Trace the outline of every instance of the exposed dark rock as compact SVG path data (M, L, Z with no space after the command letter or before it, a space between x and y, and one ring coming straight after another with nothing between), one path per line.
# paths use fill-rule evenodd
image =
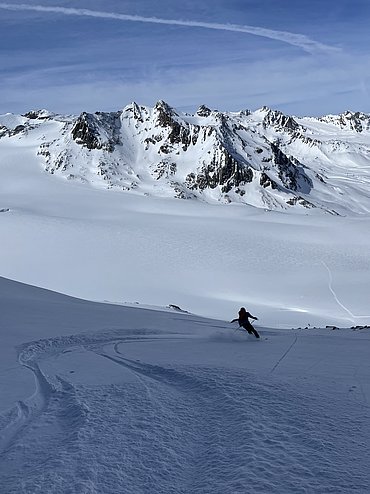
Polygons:
M93 115L85 112L83 112L76 121L71 131L72 136L76 143L81 145L91 150L94 149L102 149L111 152L114 150L115 145L120 144L119 133L120 124L119 119L120 113L109 113L97 112Z
M40 109L41 110L32 110L24 114L23 116L30 119L47 120L51 118L52 118L52 116L48 111Z
M26 131L28 127L25 125L20 125L22 124L18 125L15 127L16 128L10 129L5 126L0 126L0 138L3 137L8 136L6 137L11 137Z
M71 132L73 138L77 144L81 144L89 149L102 149L102 144L99 138L99 129L93 116L93 115L84 112L80 116L73 127Z
M49 149L50 143L44 143L39 147L38 154L44 156L47 164L49 163L51 158L51 154Z
M287 201L286 203L293 206L297 204L298 204L305 207L309 209L312 208L316 208L316 206L314 204L299 196L295 196L288 200Z
M235 193L241 196L241 197L245 195L246 194L245 189L241 189L237 187L236 189L235 187ZM231 203L231 200L230 201Z
M196 113L197 116L204 117L208 117L212 112L209 108L204 105L201 105L198 109Z
M268 111L262 122L263 127L266 128L270 126L277 127L283 130L293 131L297 131L300 129L300 125L295 121L293 117L284 115L281 111L268 109Z
M145 138L144 141L145 146L145 150L148 150L149 149L149 145L151 144L155 145L156 144L156 140L151 137L147 138Z
M10 135L16 135L22 132L26 129L26 126L24 125L17 125L15 128L10 131Z
M186 178L185 185L191 190L203 190L208 187L212 189L218 186L222 186L221 189L222 193L227 193L234 187L240 186L252 181L253 177L253 171L249 166L239 163L226 149L222 149L219 156L214 156L209 164L205 164L195 173L190 173Z
M278 189L278 187L277 183L273 180L264 172L262 172L260 176L260 185L265 188L270 187L273 189Z
M195 125L193 128L193 133L191 139L192 144L195 145L196 145L197 142L199 137L200 127L201 126Z
M168 307L174 310L185 313L190 313L187 311L182 309L178 306L174 304L169 304L169 306Z
M174 121L172 127L172 129L168 137L169 142L172 144L177 144L181 143L182 145L183 151L186 151L189 145L191 144L192 140L190 133L189 128L183 126L178 123L179 122Z
M312 180L305 173L303 165L297 160L295 158L286 156L275 143L271 143L271 147L273 154L274 162L277 166L280 180L288 189L305 193L309 193L313 186Z
M67 150L63 150L58 154L53 163L53 170L59 170L63 172L64 172L69 168L71 155Z
M8 128L5 126L1 126L0 124L0 138L5 136L8 135Z
M360 133L361 132L369 127L370 117L360 112L355 112L345 111L340 117L340 121L342 128L348 125L350 129Z
M186 151L189 146L193 141L193 139L197 140L197 136L191 136L189 128L185 123L186 122L180 123L175 119L177 115L171 107L166 103L160 100L155 107L155 111L157 115L156 119L160 127L170 128L170 132L168 136L168 140L170 144L182 144L183 151Z
M327 123L332 123L339 126L342 129L346 129L353 130L360 133L367 130L370 130L370 115L360 112L345 111L345 112L339 115L327 115L318 119L321 121Z
M143 123L144 120L142 115L141 108L135 102L132 104L133 110L133 115L134 119L142 123Z
M174 119L173 118L176 114L174 110L165 102L161 100L156 103L156 104L154 108L155 114L156 112L156 119L159 126L164 127L168 127L168 126L172 127L174 123Z
M189 191L184 184L173 181L169 182L175 193L175 198L185 200L191 199L196 197L195 194Z
M157 180L161 179L163 177L168 178L172 176L176 173L177 167L176 163L164 161L159 162L161 163L151 165L150 167L152 176Z
M163 144L162 147L161 145L158 152L162 154L170 154L173 149L173 147L167 144Z

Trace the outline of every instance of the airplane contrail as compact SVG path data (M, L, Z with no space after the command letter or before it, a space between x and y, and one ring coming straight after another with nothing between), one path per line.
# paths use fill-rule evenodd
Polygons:
M192 21L151 17L146 17L134 15L97 11L93 10L40 5L12 4L0 2L0 9L16 11L31 11L61 14L75 16L82 16L107 19L125 21L148 23L170 25L227 31L244 33L276 40L298 47L311 54L320 52L331 53L340 51L338 48L324 44L311 39L305 35L283 31L273 30L256 26L201 22L203 21Z

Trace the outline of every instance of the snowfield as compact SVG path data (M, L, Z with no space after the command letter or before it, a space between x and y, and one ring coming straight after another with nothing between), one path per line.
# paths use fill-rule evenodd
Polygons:
M315 209L303 214L287 214L277 211L269 211L239 204L220 205L191 200L151 197L115 190L96 188L48 174L41 168L35 141L23 146L13 139L0 139L0 234L2 241L0 261L0 274L8 278L90 300L163 306L175 304L194 313L222 319L231 319L239 307L247 305L250 312L263 317L264 325L275 327L342 325L347 326L370 323L369 297L370 289L370 215L334 216Z
M1 388L0 443L0 491L6 493L219 493L365 493L370 491L370 439L369 330L329 329L294 330L270 329L258 326L262 339L257 340L226 322L207 319L173 310L158 311L88 302L0 279L0 300L2 341L0 367Z
M312 194L318 207L311 208L303 201L286 206L293 193L280 183L266 192L267 179L256 161L268 150L253 149L254 176L235 197L261 206L268 201L276 210L239 202L221 204L215 189L198 192L198 199L174 200L172 181L158 181L148 175L137 149L123 148L141 167L139 188L121 191L119 169L109 168L108 183L93 162L99 150L80 147L66 135L69 119L52 121L46 111L32 128L29 118L6 114L0 118L0 461L0 494L105 494L116 493L205 494L304 493L365 494L370 492L370 331L369 115L351 113L318 119L300 119L298 134L285 133L280 146L288 153L299 151L324 170L327 183L312 178ZM242 305L258 318L259 341L229 323ZM268 152L281 157L274 172L289 183L295 160L279 153L271 141ZM298 124L278 112L260 111L268 133L275 136L282 131L270 128L269 119L296 129ZM310 141L321 131L320 157L314 156ZM52 167L59 156L68 157L68 171ZM335 139L340 125L349 135L348 146ZM48 170L40 150L45 143L50 161ZM151 156L161 159L156 150L166 142L154 142ZM201 160L209 144L197 143ZM87 136L100 145L106 134ZM301 178L314 171L297 165ZM253 120L248 132L261 131ZM184 129L192 125L192 117L186 116ZM191 166L191 152L181 165ZM77 168L79 179L66 176ZM124 128L135 128L128 116ZM246 129L239 131L247 146ZM78 138L86 138L82 124ZM174 129L180 117L172 115ZM64 154L72 148L81 154ZM257 114L236 117L255 119ZM108 128L116 139L116 128Z

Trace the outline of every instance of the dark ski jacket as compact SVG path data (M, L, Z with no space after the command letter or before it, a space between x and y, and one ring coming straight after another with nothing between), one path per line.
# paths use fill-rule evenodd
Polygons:
M256 338L260 338L260 336L253 326L252 325L249 320L249 318L256 320L257 320L257 318L246 311L244 307L242 307L239 311L238 315L240 316L238 318L231 321L232 323L238 321L239 323L239 327L243 327L249 334L253 334Z
M250 329L248 328L252 325L251 324L248 319L249 318L256 320L259 319L252 315L243 308L241 308L238 313L239 317L231 321L232 323L238 321L240 327L244 327L246 329Z

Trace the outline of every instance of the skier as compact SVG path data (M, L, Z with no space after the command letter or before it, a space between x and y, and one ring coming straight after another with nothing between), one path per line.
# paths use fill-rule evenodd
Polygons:
M260 338L260 336L249 321L248 317L249 318L256 320L258 320L258 318L253 316L248 312L246 310L243 306L239 311L238 313L239 317L236 319L232 319L231 323L238 321L239 323L239 327L243 327L249 334L254 334L255 338Z

